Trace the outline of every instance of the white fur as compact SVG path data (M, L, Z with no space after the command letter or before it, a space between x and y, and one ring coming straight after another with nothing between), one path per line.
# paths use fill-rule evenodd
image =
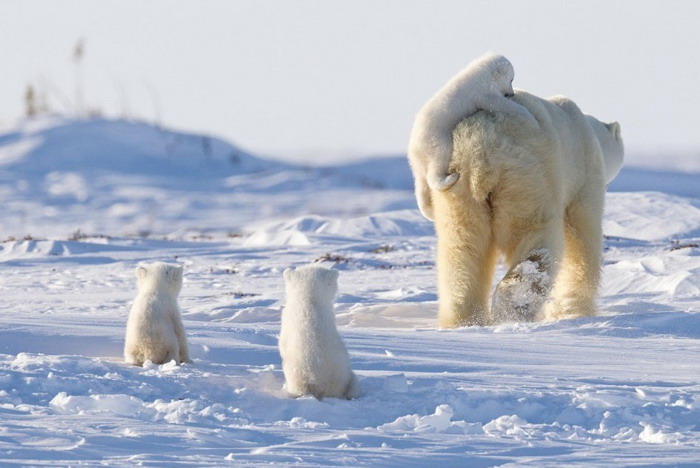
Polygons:
M588 121L595 133L604 155L605 174L606 184L609 184L618 174L622 167L624 160L624 150L621 135L621 130L618 122L606 123L600 121L591 115L585 115Z
M492 112L501 112L520 118L534 127L538 124L527 109L507 97L513 96L512 81L514 77L514 71L510 62L503 56L489 53L472 62L445 84L422 108L416 116L409 143L408 154L410 164L414 175L416 195L421 212L429 219L433 219L431 196L430 190L444 191L454 185L459 178L459 173L449 173L448 168L453 152L453 130L460 121L480 110Z
M157 364L169 362L174 359L179 363L189 362L187 339L177 302L177 298L182 286L182 266L165 264L161 262L150 264L143 264L136 268L138 293L134 301L127 323L124 355L127 363L141 366L147 360Z
M434 192L435 221L438 243L439 323L445 327L595 314L602 259L602 219L606 177L606 160L618 165L624 151L617 123L599 125L584 115L572 101L563 97L543 99L518 90L513 99L528 109L540 124L534 129L508 114L479 112L463 120L454 131L454 153L451 168L461 175L458 183L447 192ZM499 256L504 254L508 271L494 291L490 311L488 303L495 263Z
M293 397L310 394L320 399L324 397L351 398L358 396L358 386L356 376L351 370L349 356L336 327L333 301L337 292L338 271L311 265L283 271L286 287L286 302L282 315L279 344L287 390Z

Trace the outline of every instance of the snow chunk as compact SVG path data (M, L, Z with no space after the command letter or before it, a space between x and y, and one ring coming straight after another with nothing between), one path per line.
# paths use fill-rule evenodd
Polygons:
M388 432L412 432L410 431L421 432L438 433L447 431L453 424L451 420L455 412L450 405L443 404L436 407L434 414L423 416L417 414L402 416L390 423L387 423L377 427L378 430Z
M60 392L49 402L49 406L56 414L108 414L112 416L118 416L150 421L164 421L171 424L185 424L189 423L206 424L226 424L230 426L242 426L250 423L238 408L228 407L218 403L209 406L200 400L187 399L177 400L166 400L158 399L150 404L136 397L123 394L104 394L85 396L69 395L65 392Z
M288 421L278 421L273 424L276 426L281 427L298 428L307 429L326 428L330 426L326 423L322 422L308 421L302 417L295 417Z
M517 438L528 437L529 433L523 427L528 425L528 422L515 415L505 415L491 421L483 426L483 431L488 435L498 437L505 435L515 436Z
M657 428L653 425L645 422L638 423L645 428L639 435L639 440L649 443L658 444L674 444L680 442L682 435L676 432L675 433L665 432L661 429Z
M62 414L85 414L108 413L113 415L128 416L135 417L143 414L145 407L143 401L133 396L121 394L107 395L71 396L64 392L60 392L49 402L49 406L57 413Z
M391 375L386 377L383 382L383 388L384 392L389 393L397 394L398 393L408 393L409 389L407 380L404 374L397 374L395 375ZM389 353L386 349L384 353ZM388 354L388 355L393 357L393 354Z

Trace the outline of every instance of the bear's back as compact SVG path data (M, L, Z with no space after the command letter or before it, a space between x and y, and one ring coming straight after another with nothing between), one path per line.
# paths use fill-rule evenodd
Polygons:
M513 99L531 112L538 124L537 129L524 125L520 120L504 113L493 113L481 111L461 121L454 132L454 151L451 169L462 174L474 197L483 202L498 187L515 197L539 197L540 187L548 187L548 195L554 201L565 201L571 198L589 178L591 173L596 180L598 172L602 172L602 156L594 134L584 115L573 101L560 95L546 100L517 89ZM519 192L529 189L533 194ZM529 182L523 185L523 179Z

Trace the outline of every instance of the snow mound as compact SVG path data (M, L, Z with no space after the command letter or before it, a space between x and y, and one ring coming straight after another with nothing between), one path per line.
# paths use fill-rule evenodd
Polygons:
M368 188L392 189L413 191L413 177L405 155L390 157L377 157L364 160L320 169L324 174L337 177L341 184L361 185Z
M143 123L130 121L97 119L87 120L75 120L63 118L48 118L35 121L27 121L14 132L3 136L0 140L0 167L4 170L29 176L49 173L58 169L67 172L104 172L160 176L190 176L194 173L218 177L238 173L249 173L264 170L271 165L221 140L208 136L172 132Z
M291 242L306 242L318 237L326 242L333 239L360 239L433 236L434 232L433 223L426 219L416 210L400 210L358 217L344 218L334 218L318 216L305 216L285 221L269 223L256 230L249 238L247 246L253 245L257 246L264 245L266 241L271 245L308 245Z
M19 259L34 258L41 258L54 256L65 257L77 256L87 254L92 254L123 251L132 249L128 247L116 245L111 245L107 243L100 243L76 241L42 240L27 239L19 241L10 241L0 244L0 262Z
M304 246L312 244L310 238L302 232L297 230L284 230L279 231L273 230L256 231L248 237L247 237L242 244L246 247L288 246Z
M281 219L313 213L325 216L356 216L361 214L417 207L411 191L412 181L405 158L377 158L360 163L319 168L297 166L279 161L261 159L245 152L233 145L209 136L175 132L141 123L119 120L73 120L61 118L42 118L26 121L8 133L0 134L0 199L4 212L0 227L5 236L63 237L77 229L92 233L129 236L173 233L194 230L236 232L261 219ZM302 237L294 235L250 240L253 245L298 245Z
M612 261L605 266L604 273L606 280L604 284L607 294L613 294L651 292L662 293L677 297L688 297L697 296L700 291L700 256L641 254L636 258L624 259L617 261Z
M607 195L603 228L606 235L651 241L679 237L700 237L700 200L680 197L654 192L636 192L634 193L611 193ZM700 176L698 182L700 186Z

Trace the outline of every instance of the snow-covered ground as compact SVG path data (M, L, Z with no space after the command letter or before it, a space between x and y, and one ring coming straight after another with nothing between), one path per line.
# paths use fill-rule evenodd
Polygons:
M0 137L0 296L0 465L143 465L416 466L700 466L700 161L646 157L642 166L623 170L607 197L605 266L599 316L558 322L437 330L433 227L417 212L405 157L379 158L358 163L310 168L261 159L211 137L179 134L137 123L98 120L77 122L55 118L28 122ZM277 346L284 268L316 261L341 271L336 316L364 394L357 400L286 398ZM194 363L182 366L127 367L121 357L126 317L135 292L134 267L141 261L173 261L185 265L185 282L180 298Z

